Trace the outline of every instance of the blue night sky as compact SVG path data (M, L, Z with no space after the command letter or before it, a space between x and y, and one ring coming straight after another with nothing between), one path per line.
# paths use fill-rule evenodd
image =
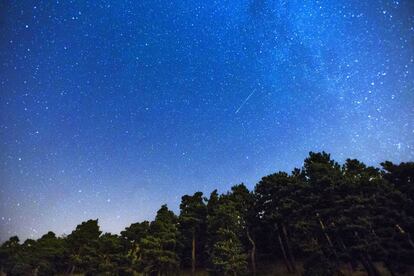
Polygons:
M224 192L233 185L243 182L250 188L263 176L279 170L290 170L301 165L309 151L327 150L339 163L351 156L376 167L382 161L414 161L414 0L375 0L367 1L334 0L306 1L293 0L189 1L24 1L0 0L0 241L16 234L23 238L38 237L49 230L68 235L83 219L98 218L103 231L118 232L130 223L153 218L157 209L165 202L176 212L182 195L200 190L208 194L214 189Z

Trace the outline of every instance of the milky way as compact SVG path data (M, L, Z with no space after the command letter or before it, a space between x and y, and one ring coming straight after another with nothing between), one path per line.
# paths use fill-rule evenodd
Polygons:
M245 182L250 189L263 176L279 170L290 170L301 165L309 151L327 150L340 163L350 156L376 166L386 159L396 162L414 160L414 1L344 1L273 1L267 0L245 1L0 1L0 146L0 241L16 234L23 238L37 237L49 230L66 235L81 221L97 217L104 231L118 232L130 223L152 218L161 204L166 203L176 212L182 195L201 190L207 194L215 188L224 193L231 185Z

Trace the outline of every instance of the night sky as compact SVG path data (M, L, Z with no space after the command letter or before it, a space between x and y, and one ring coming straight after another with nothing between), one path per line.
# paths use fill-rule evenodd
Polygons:
M0 0L0 241L17 234L21 238L38 237L51 229L58 234L69 233L83 220L98 218L103 231L118 232L131 223L152 218L163 202L176 212L182 195L200 190L208 194L215 189L225 193L232 185L244 182L251 189L262 176L281 170L289 171L301 165L309 151L327 151L340 163L350 156L377 167L381 161L414 161L414 1L286 0L192 1L24 1Z

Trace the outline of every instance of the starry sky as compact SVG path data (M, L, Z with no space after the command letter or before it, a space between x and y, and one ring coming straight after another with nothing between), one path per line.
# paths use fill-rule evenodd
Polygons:
M414 0L366 0L313 0L169 1L155 0L125 1L56 1L0 0L0 241L17 234L22 238L37 238L50 229L58 234L69 233L83 220L98 217L102 230L117 233L130 223L153 218L157 209L165 202L176 212L182 195L200 191L208 193L215 189L225 193L232 185L244 182L250 189L263 176L279 170L289 171L301 165L309 151L327 150L336 161L343 162L347 157L357 158L370 165L376 165L385 160L398 162L414 160Z

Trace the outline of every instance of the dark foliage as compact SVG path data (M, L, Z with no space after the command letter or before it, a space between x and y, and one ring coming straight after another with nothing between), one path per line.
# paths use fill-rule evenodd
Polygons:
M356 159L348 159L342 166L332 160L329 154L311 152L300 169L295 169L291 174L280 172L262 178L251 192L242 184L233 186L229 192L221 195L214 190L208 199L200 192L183 196L178 217L163 204L152 222L133 223L118 235L100 232L98 220L89 220L78 225L74 231L66 237L58 237L51 231L37 240L29 239L22 243L14 236L0 246L0 270L10 275L47 275L77 273L88 275L132 275L137 272L153 275L177 275L179 269L191 269L194 276L196 269L204 269L218 275L256 274L256 268L265 263L282 261L288 272L299 272L308 275L337 275L347 267L350 271L365 270L368 275L380 275L376 264L382 263L392 275L398 275L407 271L414 260L414 162L408 162L397 165L387 161L381 164L382 169L367 166Z

